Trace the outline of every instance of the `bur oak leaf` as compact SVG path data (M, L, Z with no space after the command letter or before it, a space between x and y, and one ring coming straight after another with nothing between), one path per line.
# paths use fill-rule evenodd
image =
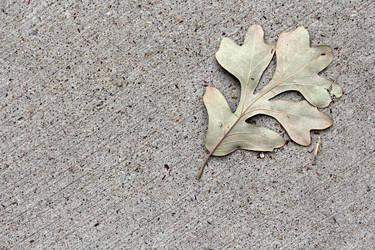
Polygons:
M305 146L311 144L310 130L322 130L332 126L332 119L326 114L317 109L329 106L334 97L339 98L342 94L342 88L336 83L317 74L327 67L333 59L333 50L328 46L319 46L311 47L308 31L303 27L287 32L282 32L279 37L276 46L265 43L263 29L258 25L253 25L248 29L243 45L239 46L232 40L224 37L216 54L216 58L219 64L239 80L241 88L241 96L236 111L232 112L225 98L216 88L211 86L207 87L203 99L208 113L209 121L205 144L209 154L201 168L197 177L199 180L210 156L224 156L238 149L257 151L271 151L284 145L285 141L281 135L267 128L248 123L248 119L260 114L273 117L281 124L291 139L298 144ZM276 68L272 78L267 86L256 92L255 90L265 70L273 57L276 53ZM273 100L273 98L286 91L297 91L304 97L304 101Z

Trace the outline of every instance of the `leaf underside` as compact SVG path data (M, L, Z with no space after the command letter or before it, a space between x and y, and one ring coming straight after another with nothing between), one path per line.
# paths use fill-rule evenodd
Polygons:
M247 123L247 119L259 114L267 115L275 118L284 128L292 140L297 143L305 146L311 144L310 130L321 130L329 127L333 124L331 118L317 109L327 107L332 100L333 95L337 98L342 95L342 90L339 85L318 75L318 73L328 66L333 59L332 49L328 46L322 46L310 47L309 35L306 29L301 27L289 32L283 32L279 37L276 46L265 43L263 29L258 25L253 25L248 29L243 46L239 46L232 39L224 38L216 55L219 64L239 80L241 87L241 95L239 105L233 114L223 95L214 87L207 87L203 98L209 117L208 131L206 138L206 148L210 151L210 155L224 156L238 149L243 149L257 151L270 151L285 144L284 138L277 133L267 128ZM272 59L276 52L277 65L273 76L268 85L255 93L254 92L264 71ZM287 91L299 91L307 101L294 102L285 100L271 100L276 96Z

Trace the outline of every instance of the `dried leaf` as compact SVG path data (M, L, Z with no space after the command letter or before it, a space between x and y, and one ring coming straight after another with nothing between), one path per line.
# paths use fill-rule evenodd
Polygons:
M317 109L327 107L334 96L338 98L342 95L342 90L339 85L318 75L318 73L328 66L333 59L332 49L328 46L322 46L310 47L309 35L306 29L301 27L289 32L284 32L280 35L276 46L265 43L263 29L258 25L253 25L248 29L243 46L239 46L232 39L224 38L216 55L217 59L221 66L231 73L240 81L241 89L241 95L239 105L233 114L223 95L215 87L207 87L203 98L209 117L209 122L206 140L206 147L210 152L197 177L199 179L210 156L224 156L238 149L243 149L257 151L270 151L284 145L285 141L279 134L266 128L247 123L246 120L256 115L261 114L273 117L282 125L292 140L301 145L305 146L311 144L310 130L319 130L327 128L333 124L331 118ZM264 71L272 59L275 52L276 54L277 66L274 74L268 85L258 92L254 92ZM294 102L283 100L271 100L276 96L287 91L297 91L302 94L307 101Z

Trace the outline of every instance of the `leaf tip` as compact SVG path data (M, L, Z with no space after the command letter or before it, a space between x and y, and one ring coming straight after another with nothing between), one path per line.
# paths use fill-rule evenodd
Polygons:
M281 32L280 35L280 36L282 35L286 35L292 33L305 33L309 34L308 33L307 29L303 26L300 26L292 30L286 31Z
M332 80L330 86L326 89L328 93L331 98L331 99L326 105L322 106L318 106L318 107L323 108L328 107L331 102L332 101L336 98L340 98L343 94L344 93L342 87L337 84L337 83Z
M300 145L303 146L309 146L311 143L311 138L310 131L307 133L309 133L308 136L301 138L300 138L296 140L292 138L293 140L294 141Z
M263 28L259 25L258 24L254 24L249 27L245 36L244 44L251 43L251 40L256 40L259 42L264 42L264 32Z
M336 98L340 98L343 94L344 93L343 90L337 83L333 82L332 83L331 87L332 85L331 92L330 92L332 96L333 94Z
M304 26L299 26L295 29L297 30L306 31L307 33L307 28Z
M207 86L205 89L205 93L203 97L204 99L209 98L212 96L216 89L215 87L211 86Z
M252 32L256 31L264 33L264 32L262 28L259 24L255 24L251 25L248 29L247 32Z

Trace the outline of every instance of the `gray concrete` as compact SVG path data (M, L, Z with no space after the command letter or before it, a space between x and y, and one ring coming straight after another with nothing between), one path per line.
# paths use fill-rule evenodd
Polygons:
M215 249L233 248L342 249L370 249L375 241L375 167L375 93L374 82L375 4L372 0L314 1L176 1L96 1L6 1L0 2L0 70L1 74L0 95L0 247L9 249L30 248L65 248L76 249L109 248L148 249L152 248ZM247 27L256 23L264 28L267 42L275 42L279 33L303 25L309 29L313 45L328 44L334 48L335 59L323 75L336 80L344 89L345 95L326 110L334 118L334 127L319 133L324 143L315 166L311 165L311 147L301 147L291 142L282 149L259 158L256 152L239 151L225 157L211 159L200 183L193 178L206 153L204 139L207 126L207 115L201 99L206 84L214 85L224 93L233 109L238 100L230 97L239 95L238 83L218 65L214 57L222 37L227 36L241 43ZM259 119L266 124L284 132L272 119ZM312 134L314 144L317 140L318 134ZM265 78L270 78L272 65Z

